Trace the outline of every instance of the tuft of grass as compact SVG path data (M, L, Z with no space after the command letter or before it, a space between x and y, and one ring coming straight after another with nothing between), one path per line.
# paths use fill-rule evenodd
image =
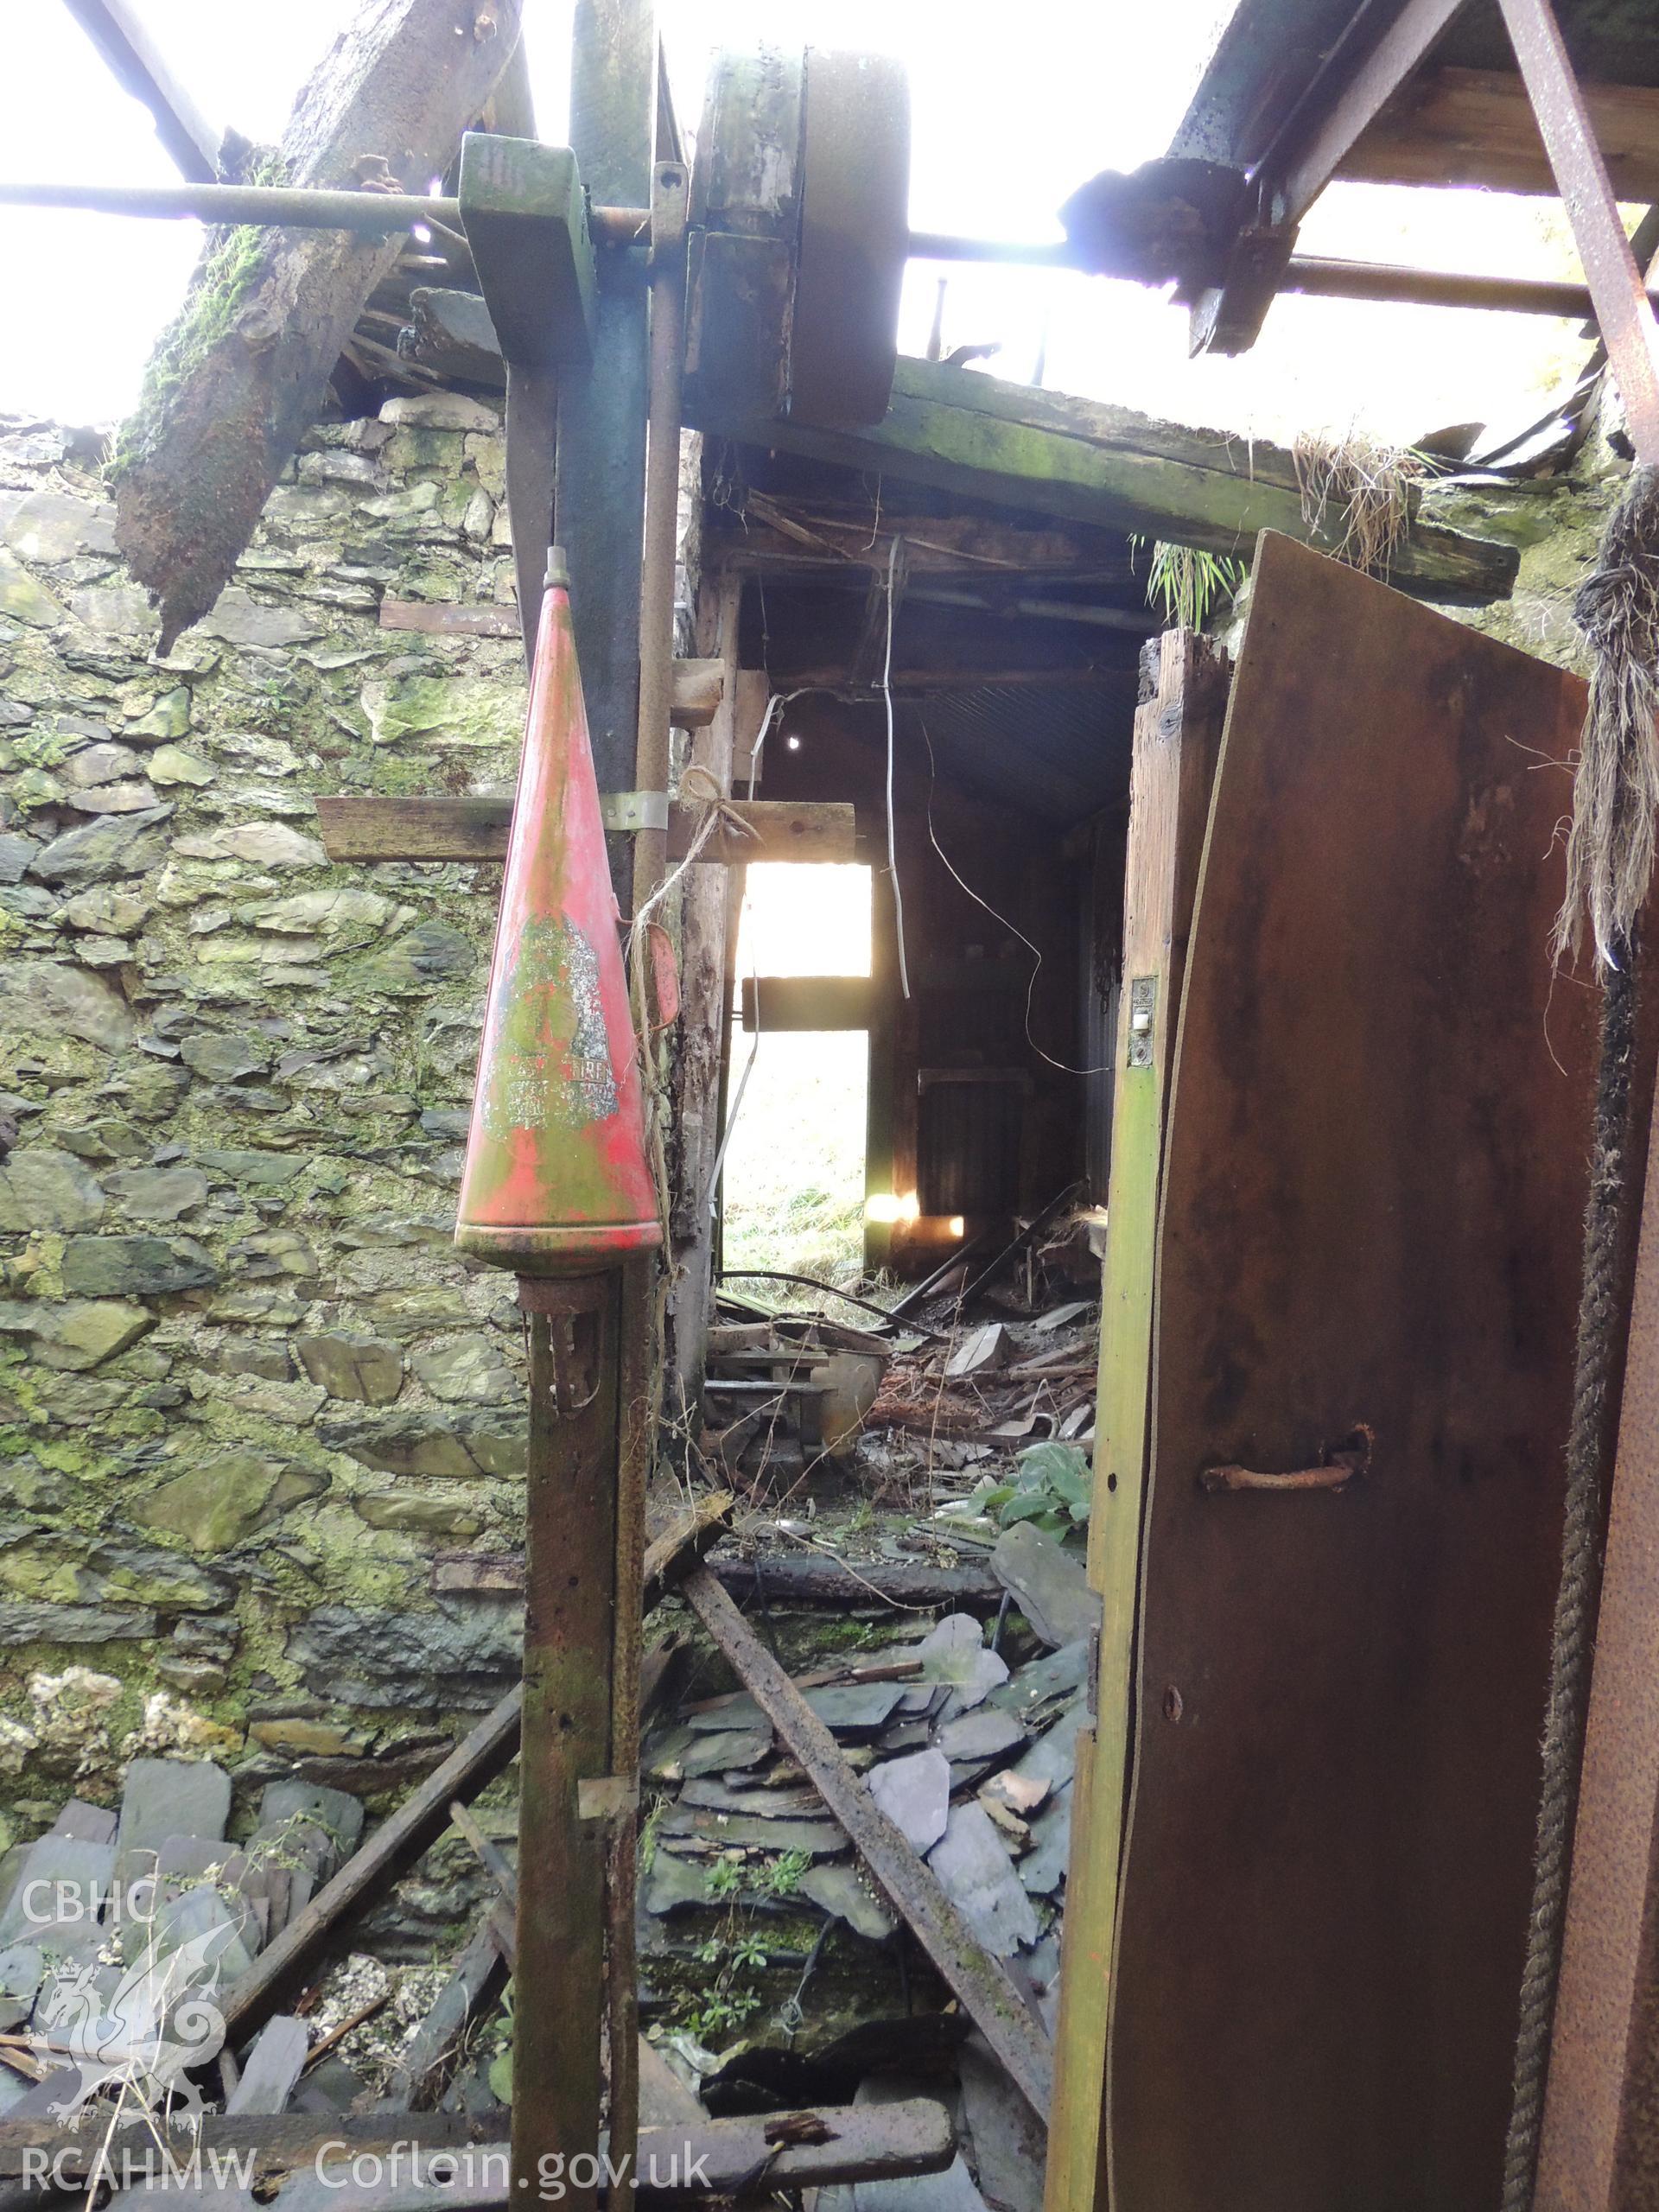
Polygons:
M1158 541L1152 544L1147 592L1147 603L1160 607L1167 624L1192 631L1203 630L1212 612L1235 594L1246 573L1243 563L1190 545ZM1138 550L1145 541L1136 537L1130 542Z
M1356 432L1342 438L1325 432L1303 432L1294 440L1294 454L1304 522L1335 557L1368 574L1387 577L1410 519L1410 486L1423 473L1422 457L1411 448L1391 445Z

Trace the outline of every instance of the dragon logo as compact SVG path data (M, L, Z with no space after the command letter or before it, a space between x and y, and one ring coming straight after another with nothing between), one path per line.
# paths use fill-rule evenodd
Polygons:
M79 2079L49 2110L59 2122L71 2122L88 2101L107 2088L118 2092L120 2123L130 2125L159 2105L175 2105L194 2126L204 2113L200 2088L188 2075L216 2057L225 2041L225 2019L213 1999L218 1986L223 1954L234 1931L220 1924L194 1936L159 1957L149 1929L142 1955L109 1986L111 1969L86 1964L60 1969L43 1992L29 2042L38 2056L63 2072L73 2069Z

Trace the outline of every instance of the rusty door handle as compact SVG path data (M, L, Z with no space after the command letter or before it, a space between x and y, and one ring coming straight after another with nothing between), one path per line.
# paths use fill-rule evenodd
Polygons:
M1207 1493L1249 1491L1272 1494L1339 1491L1369 1467L1375 1435L1368 1425L1359 1424L1338 1446L1326 1448L1318 1465L1278 1473L1258 1471L1233 1463L1204 1469L1198 1478L1201 1488Z

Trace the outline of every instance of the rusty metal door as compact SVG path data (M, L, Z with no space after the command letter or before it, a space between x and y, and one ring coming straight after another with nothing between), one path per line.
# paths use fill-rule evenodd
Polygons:
M1478 2212L1497 2204L1524 1939L1571 1384L1593 1068L1595 1001L1581 982L1551 976L1545 941L1564 880L1559 836L1584 700L1579 682L1281 537L1264 536L1217 772L1185 988L1166 1156L1135 1716L1136 1749L1111 2022L1109 2150L1116 2212ZM1368 1464L1341 1488L1206 1489L1205 1471L1230 1465L1270 1476L1316 1468L1358 1430L1371 1433Z

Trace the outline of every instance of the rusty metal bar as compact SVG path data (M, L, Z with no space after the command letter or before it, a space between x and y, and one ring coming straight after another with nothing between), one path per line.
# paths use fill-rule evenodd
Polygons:
M1459 308L1585 319L1595 313L1589 287L1578 283L1497 277L1480 274L1419 270L1394 264L1361 263L1331 257L1294 256L1280 284L1281 292L1387 303ZM1649 294L1649 300L1659 306L1659 295Z
M27 205L154 218L197 218L205 221L297 227L340 227L375 237L416 224L456 226L461 219L459 200L439 196L219 185L137 187L43 183L0 183L0 205ZM1591 288L1582 285L1414 269L1324 257L1292 256L1279 283L1281 291L1391 303L1434 305L1584 318L1593 313ZM918 259L1061 269L1078 266L1065 242L986 239L917 232L910 234L910 255ZM650 234L651 211L629 207L592 207L589 226L596 244L614 246L639 243ZM653 282L653 321L683 322L683 296Z
M1638 461L1659 463L1659 327L1618 212L1614 191L1549 0L1498 0L1573 231Z
M1279 133L1261 168L1281 188L1286 220L1299 221L1330 181L1344 156L1415 67L1462 3L1462 0L1408 0L1369 53L1359 61L1327 111L1303 132L1297 128L1326 85L1326 72L1322 70ZM1327 67L1332 73L1342 66L1339 55Z
M378 236L416 224L440 224L456 230L463 224L461 201L453 196L196 182L156 187L35 181L0 183L0 206L28 206L161 219L195 219L207 223L299 228L337 228ZM650 210L633 207L591 207L588 225L595 244L619 247L643 242L649 233Z
M594 2152L601 2139L605 1912L608 1838L605 1824L582 1819L581 1786L611 1772L611 1687L620 1382L620 1274L614 1271L566 1280L520 1279L518 1297L529 1319L531 1423L526 1509L526 1592L517 1936L512 2175L515 2193L529 2202L546 2158ZM576 2212L589 2212L596 2193L573 2187L569 2201Z
M670 769L670 728L673 687L673 622L682 413L685 284L684 241L689 196L689 176L683 163L665 161L655 167L649 313L650 342L645 495L640 611L640 671L634 788L643 794L667 794ZM666 812L662 826L644 826L636 833L633 856L633 905L637 913L663 880L666 859Z

